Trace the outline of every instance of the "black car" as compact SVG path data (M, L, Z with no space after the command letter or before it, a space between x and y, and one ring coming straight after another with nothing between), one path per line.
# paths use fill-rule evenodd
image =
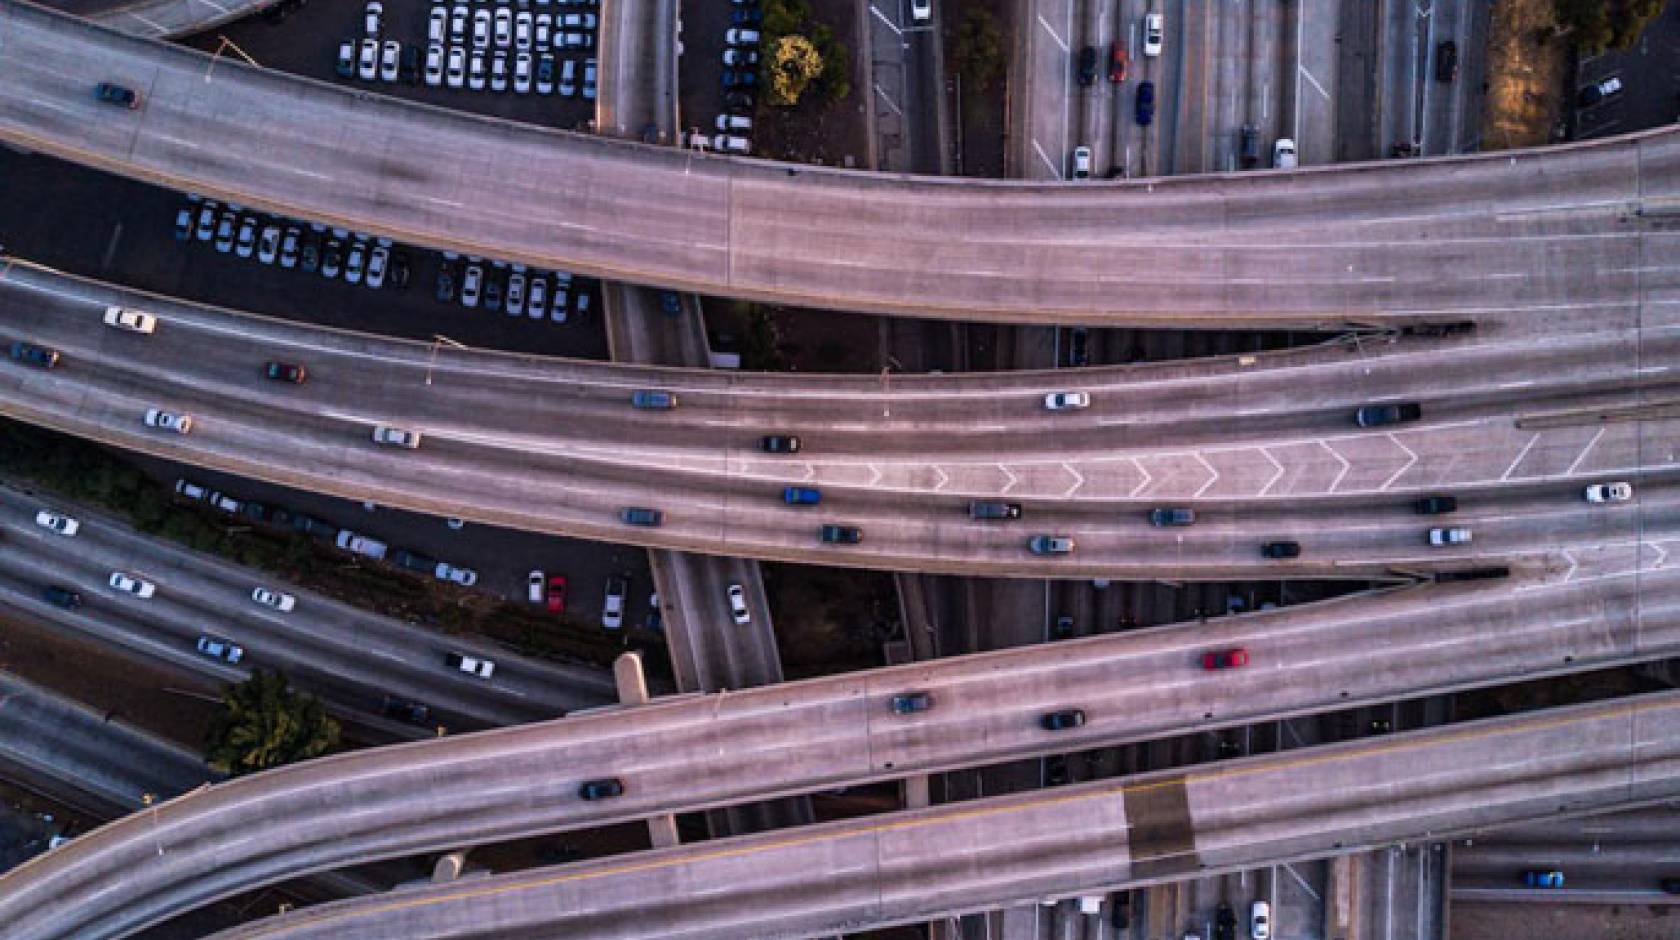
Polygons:
M1458 53L1456 42L1452 40L1447 40L1438 44L1435 71L1436 80L1442 82L1451 82L1456 79L1458 72Z
M1160 527L1175 527L1192 525L1195 520L1194 510L1183 507L1173 507L1171 508L1158 508L1150 511L1148 518L1151 524Z
M302 384L307 378L307 369L302 365L269 360L264 367L264 374L267 379L294 384Z
M305 236L300 247L299 268L303 273L314 273L318 270L320 262L320 240L318 236L312 233Z
M619 515L621 521L626 524L650 527L656 527L662 525L663 515L661 510L639 507L627 507L620 510Z
M410 570L429 575L435 574L438 563L436 559L404 549L397 549L389 555L391 560L399 566Z
M1228 904L1222 904L1217 908L1213 934L1214 940L1235 940L1236 920L1234 912Z
M1144 81L1139 83L1136 94L1135 105L1135 114L1136 122L1141 126L1147 126L1152 123L1155 109L1155 89L1152 81Z
M437 301L445 303L451 302L454 298L456 289L453 273L448 264L440 266L437 277L435 289L435 296Z
M495 276L492 272L487 272L484 282L483 291L483 307L490 312L500 311L503 290L500 278Z
M1083 726L1086 722L1086 716L1082 710L1070 709L1044 714L1040 719L1040 725L1045 730L1054 731L1075 729Z
M1059 786L1067 784L1070 779L1068 765L1064 755L1051 755L1045 758L1044 771L1045 786Z
M291 526L295 530L309 536L329 539L336 538L339 528L316 518L303 514L299 514L291 518Z
M861 529L854 526L846 526L835 524L825 524L820 527L819 534L820 539L823 543L834 544L859 544L861 540Z
M1659 886L1662 891L1668 894L1680 895L1680 878L1665 878L1660 880Z
M1273 541L1263 545L1261 551L1262 556L1269 559L1290 559L1299 557L1301 553L1301 545L1295 541Z
M755 106L755 100L753 95L750 91L740 90L726 92L723 97L723 108L730 113L749 113L753 111Z
M134 90L118 84L106 82L100 82L95 89L96 100L117 105L131 109L139 108L139 96Z
M897 715L910 714L928 711L933 707L933 698L929 692L910 692L893 696L890 703L892 712Z
M1057 617L1051 633L1051 638L1058 640L1071 638L1074 634L1074 620L1072 616L1063 614Z
M60 357L59 352L53 349L18 341L12 343L9 350L10 357L14 360L43 368L50 369L58 364Z
M429 726L431 713L428 706L395 696L386 695L383 699L382 714L386 717L421 726Z
M579 787L579 795L581 799L592 801L619 797L624 793L623 782L616 778L605 778L605 779L586 781Z
M1081 86L1090 86L1094 84L1097 74L1098 52L1095 46L1085 46L1080 53L1078 67L1078 81Z
M1074 327L1069 332L1070 343L1069 348L1069 364L1074 367L1084 367L1089 365L1089 332L1087 328L1081 327Z
M403 288L408 285L411 275L411 260L407 253L401 250L393 252L390 256L388 282L392 287Z
M1360 427L1372 427L1392 425L1420 420L1422 416L1421 406L1416 403L1397 403L1393 404L1369 405L1359 408L1355 414L1355 424Z
M1437 495L1419 498L1412 504L1415 513L1428 515L1454 513L1458 507L1456 497Z
M248 500L243 502L240 508L240 513L252 520L258 522L266 522L273 521L275 511L263 504L254 500Z
M801 441L799 437L791 435L771 435L761 438L760 447L763 452L774 454L791 454L798 453L801 448Z
M731 24L735 26L755 26L761 23L763 18L763 13L757 6L739 7L731 11Z
M81 607L83 602L80 594L70 589L55 585L50 585L43 589L42 596L49 602L66 609L75 609Z
M1022 506L1018 503L995 501L971 501L969 509L970 519L979 520L1017 519L1022 516Z
M328 240L324 249L321 268L323 275L330 269L335 277L342 272L343 256L340 242L335 238Z
M725 70L722 74L722 88L727 91L734 89L750 89L756 87L756 73L752 71L739 70Z
M406 45L402 50L399 65L399 79L409 84L418 84L420 76L421 50L415 45Z

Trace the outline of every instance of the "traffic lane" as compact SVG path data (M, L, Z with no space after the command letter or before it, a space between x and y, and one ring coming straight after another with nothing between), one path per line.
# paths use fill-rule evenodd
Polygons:
M822 935L831 931L940 918L1013 898L1093 893L1161 876L1238 870L1261 860L1324 853L1557 812L1627 804L1633 797L1609 780L1638 778L1640 795L1662 797L1680 792L1671 762L1679 749L1680 701L1671 693L1482 722L1307 754L1294 753L838 823L794 833L748 837L723 848L696 844L632 861L605 860L418 890L397 903L383 898L322 906L219 933L216 939L338 937L348 930L365 937L489 936L522 931L562 931L597 937L693 936L697 929L717 930L719 909L741 912L728 929L747 937L766 921L764 898L784 899L769 912L778 934ZM1147 829L1136 821L1149 812L1172 814ZM1516 757L1498 763L1484 760L1492 748Z
M0 915L25 923L5 907L32 912L35 890L51 891L62 911L83 914L104 909L79 897L89 891L138 924L165 908L222 890L198 878L177 886L171 872L137 863L162 847L177 857L223 843L208 826L250 826L215 811L226 800L261 808L260 818L291 821L264 843L264 857L255 869L220 856L221 886L250 886L286 870L403 853L515 834L517 826L545 830L621 820L624 815L719 805L997 759L1019 749L1024 757L1158 731L1132 708L1095 711L1096 722L1050 735L1030 722L1034 700L1055 696L1062 707L1077 707L1116 693L1137 695L1149 685L1115 664L1156 648L1202 644L1239 625L1329 629L1327 652L1359 653L1366 646L1348 630L1388 629L1398 643L1432 648L1436 635L1415 629L1422 610L1446 632L1457 618L1479 649L1495 638L1544 626L1579 604L1590 609L1589 636L1597 636L1603 610L1629 602L1646 604L1641 651L1616 654L1661 658L1665 640L1656 633L1675 618L1655 608L1680 594L1667 586L1677 575L1659 568L1637 577L1610 578L1513 592L1508 584L1451 585L1382 594L1369 604L1337 603L1230 619L1209 628L1195 625L1080 640L702 698L681 698L623 711L329 758L249 778L159 808L162 826L122 821L51 858L87 876L74 884L57 867L20 870L0 897ZM1394 690L1365 684L1387 676L1356 655L1352 688L1338 690L1319 680L1268 684L1269 691L1305 693L1288 707L1304 711L1417 689L1509 680L1487 656L1457 655L1441 659L1452 676L1397 676ZM679 787L681 805L635 781L623 801L581 807L566 795L579 781L622 768L666 772ZM954 718L994 721L1012 736L1001 741L974 734L929 734L924 722ZM931 690L936 705L920 719L890 713L890 695ZM1594 666L1580 657L1559 666L1553 648L1515 645L1517 656L1530 649L1526 670ZM905 762L916 745L938 748L938 762L923 766ZM1209 721L1198 695L1181 717L1199 726ZM975 689L971 717L950 706L963 688ZM1229 719L1255 721L1261 716L1234 713L1253 699L1237 694ZM144 912L119 894L164 898ZM1083 688L1063 677L1071 669L1089 676L1099 687ZM318 812L321 806L356 808L348 821ZM430 810L446 791L452 812L441 820ZM121 873L122 892L100 886L107 874ZM779 755L776 760L753 760L754 753Z
M757 564L743 559L675 552L676 557L662 560L667 576L660 594L661 606L673 612L664 620L664 629L676 660L681 652L684 666L677 668L679 689L686 691L714 691L766 685L782 681L783 674L769 617L770 611ZM744 624L734 623L726 592L734 584L742 587L750 622Z
M1087 549L1070 558L1035 557L1026 552L1025 537L998 540L987 528L952 518L928 518L927 507L911 507L885 516L887 501L907 499L905 491L877 494L867 479L853 479L854 485L874 496L862 518L807 513L766 498L765 483L736 474L726 477L683 468L663 475L661 492L684 494L675 504L667 494L656 502L668 517L658 528L625 526L617 514L620 507L646 505L649 461L626 467L620 455L596 460L571 448L493 447L498 460L485 461L485 442L437 435L418 453L322 437L316 428L286 426L267 413L222 416L193 438L142 433L127 406L98 412L86 404L68 430L155 453L254 475L273 477L276 468L246 455L286 452L309 469L282 482L306 481L332 492L430 512L528 528L558 526L571 535L702 550L723 544L725 551L793 560L819 555L836 563L959 568L965 563L1006 574L1030 570L1072 576L1112 575L1132 567L1111 567L1129 554ZM1578 422L1546 447L1534 469L1561 462L1558 455L1573 455L1562 475L1634 472L1620 460L1639 454L1641 424L1621 421L1613 444L1604 444L1607 428L1589 434ZM884 539L871 537L860 545L821 549L815 536L819 521L891 527ZM1372 465L1361 485L1381 491L1417 461L1417 451L1392 468ZM1252 462L1236 481L1262 489L1283 475L1283 465L1269 457L1269 469ZM1100 519L1062 535L1105 535L1112 527ZM1541 437L1530 434L1503 476L1529 457ZM1213 553L1201 557L1213 565L1238 553L1202 545ZM1337 456L1342 467L1328 483L1333 491L1352 466ZM188 439L204 440L215 431L211 449L184 446ZM1078 507L1088 513L1106 508L1102 501L1083 501ZM903 514L924 516L919 526L903 526ZM1375 564L1395 555L1367 547ZM1194 565L1198 558L1181 553L1175 563ZM1167 561L1157 558L1143 562L1153 571ZM56 419L48 412L31 418L51 423ZM1211 478L1203 478L1198 492L1211 489ZM1474 424L1456 430L1474 435ZM1064 485L1066 499L1077 486Z
M31 546L20 561L47 574L80 570L93 595L143 605L131 611L180 606L179 617L151 617L153 628L179 633L188 625L211 623L237 643L253 636L268 640L250 647L257 660L275 660L342 684L357 675L362 682L424 697L435 705L492 723L524 722L613 701L610 677L598 670L539 662L469 638L439 636L308 592L263 573L241 569L222 561L134 534L96 513L57 501L45 501L6 490L12 504L0 512L0 527L14 542ZM438 694L439 679L447 675L442 655L453 649L489 658L499 663L496 681ZM101 585L117 569L155 582L158 596L144 601ZM36 508L51 506L83 523L75 538L54 535L34 523ZM251 596L256 586L287 593L296 599L296 609L286 614L260 606ZM202 631L190 626L182 633L183 649Z
M969 449L991 447L1002 432L1018 447L1020 436L1054 421L1058 431L1114 424L1113 415L1149 415L1185 431L1184 418L1240 415L1242 429L1305 408L1338 404L1342 423L1360 403L1410 395L1429 401L1448 393L1480 392L1485 402L1531 397L1547 387L1614 387L1637 369L1635 349L1657 360L1678 341L1665 331L1631 332L1610 321L1598 334L1559 336L1533 343L1426 341L1331 346L1291 355L1100 369L965 382L927 376L829 382L815 395L801 381L740 379L723 382L696 372L651 371L620 376L567 362L542 364L369 338L341 351L341 333L286 333L254 319L197 324L179 308L149 303L166 321L156 336L141 338L100 328L95 318L111 294L42 306L39 299L7 310L13 335L60 349L71 367L83 360L120 370L124 380L170 388L190 382L189 393L219 392L254 399L268 409L319 410L360 402L358 420L446 420L471 410L475 429L519 431L560 428L569 436L604 442L649 438L714 442L720 423L766 433L823 421L835 438L867 438L875 451L915 430L916 447L948 446L938 438L953 418L986 419L986 424L946 429L942 434ZM263 380L259 370L270 355L307 366L316 380L299 387ZM1090 411L1052 416L1044 414L1043 395L1072 388L1093 393ZM671 414L631 408L629 398L640 387L676 394L681 409ZM1415 385L1426 368L1433 394L1421 397ZM509 395L520 395L522 408L505 408ZM35 377L49 387L63 372ZM187 352L196 374L180 373ZM1152 425L1134 418L1118 430ZM1299 394L1308 381L1316 392L1310 399ZM1020 397L1001 401L998 392L1018 392ZM1109 438L1092 442L1105 450L1115 442Z
M887 181L803 171L796 178L744 164L626 147L607 141L577 139L566 146L580 151L578 173L559 173L541 183L550 199L566 197L569 208L589 203L570 181L640 177L609 152L659 170L626 197L613 200L615 238L595 238L604 228L573 211L563 219L547 211L539 192L508 192L525 210L516 222L504 208L491 219L480 213L451 223L450 247L587 273L658 281L697 288L705 284L721 288L714 292L904 312L903 296L942 298L916 307L922 315L961 308L967 319L1008 307L1013 317L1052 318L1071 309L1128 309L1130 318L1169 309L1205 315L1211 322L1241 309L1257 319L1277 319L1279 307L1295 311L1364 310L1389 303L1410 307L1405 294L1371 294L1363 275L1385 255L1402 260L1418 239L1392 240L1385 251L1359 257L1361 277L1341 276L1346 291L1328 306L1319 284L1285 298L1271 293L1266 304L1250 290L1162 291L1156 283L1135 280L1099 290L1090 278L1107 268L1044 237L1043 221L1060 214L1032 199L1035 223L1023 224L1017 205L988 193L992 225L960 225L950 200L974 197L974 186L936 188L928 182L899 179ZM99 40L67 23L56 28L77 38L49 36L47 22L12 8L7 21L16 55L8 63L19 69L54 61L65 71L55 75L15 75L6 89L28 89L33 116L45 126L64 131L63 111L76 115L70 132L95 133L100 140L79 142L74 156L83 160L142 160L178 184L273 208L290 203L294 215L312 216L410 241L410 230L425 230L437 213L388 191L390 183L341 194L317 178L281 180L250 172L275 153L287 153L292 166L335 166L333 127L365 126L361 141L378 140L385 156L378 166L385 178L405 181L404 192L424 183L451 193L463 189L462 172L492 178L504 189L520 189L520 174L498 164L505 157L553 160L553 140L544 140L546 153L535 153L539 131L516 132L496 123L504 145L480 147L461 159L410 166L403 154L436 154L436 133L420 138L421 125L461 121L481 130L490 124L431 111L420 115L373 96L353 97L224 65L217 88L237 104L238 123L254 112L270 116L256 128L237 128L234 118L205 112L201 62L141 44L124 48L127 54L151 56L153 65L128 64L116 71L149 69L152 74L150 105L129 119L117 120L110 108L88 100L86 62L98 55L100 77L110 77L120 45L111 36ZM870 206L893 205L901 216L894 227L912 234L937 217L940 236L908 247L902 239L878 238L880 219L856 211L858 196L884 186L894 190ZM975 244L960 253L945 253L952 230L1012 233L974 263ZM171 141L216 139L236 151L214 165L239 167L237 181ZM243 99L240 87L248 82L297 99L301 107L269 108ZM1083 195L1082 212L1107 214L1106 232L1113 234L1120 217L1130 226L1138 213L1115 210L1111 199ZM790 255L787 228L772 221L791 212L799 216L798 233L809 243L823 242L818 256ZM1504 182L1476 193L1476 205L1498 205L1498 188L1517 188L1507 157L1500 168L1479 167ZM1390 197L1410 197L1404 214L1415 219L1441 204L1405 185L1393 185ZM10 132L40 149L56 144L19 126L14 109ZM1019 279L1015 290L999 294L994 285L1020 272L1024 264L1037 274ZM200 103L193 117L165 104L178 95ZM1435 297L1433 304L1465 305L1463 286ZM1400 168L1391 165L1342 171L1354 175L1384 174ZM1660 135L1626 151L1664 147L1670 135ZM1438 181L1439 172L1411 174L1408 164L1405 182ZM674 204L683 206L683 225L662 216ZM535 227L543 230L545 247L536 251L529 236ZM1618 198L1639 198L1624 175ZM1537 190L1537 173L1522 173L1521 186ZM490 248L516 234L523 247ZM287 119L324 122L280 129ZM832 196L845 200L846 212L831 210ZM1477 174L1455 165L1453 174L1467 180ZM674 159L684 170L676 181L668 171ZM344 112L358 108L370 112L366 121ZM483 238L485 222L499 234L489 242ZM725 259L729 261L729 286L721 285ZM552 226L557 225L571 238L556 240ZM916 273L904 272L906 258L929 263L909 265ZM1133 194L1139 191L1122 187L1094 187ZM176 166L192 167L193 183ZM732 240L722 237L724 224L731 224ZM837 266L845 266L845 281L836 280ZM1237 201L1241 191L1235 190L1222 203ZM724 210L725 176L731 204ZM1115 290L1132 296L1116 304ZM1415 270L1406 276L1414 282L1425 279ZM1032 244L1013 241L1031 232ZM1163 204L1152 192L1143 202ZM1351 216L1370 218L1369 207ZM1205 194L1205 187L1193 184L1187 189ZM1283 174L1304 180L1314 174ZM813 227L825 237L810 240ZM218 123L207 129L201 117ZM1528 158L1544 164L1546 155ZM1180 226L1195 218L1185 213Z
M1030 6L1032 18L1027 26L1029 30L1027 64L1030 74L1023 99L1027 112L1026 152L1020 156L1020 174L1029 180L1060 180L1069 176L1072 148L1077 145L1070 125L1077 52L1074 0L1038 0Z

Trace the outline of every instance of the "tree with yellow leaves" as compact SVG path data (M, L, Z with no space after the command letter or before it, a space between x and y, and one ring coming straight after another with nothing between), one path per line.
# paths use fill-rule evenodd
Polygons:
M775 106L789 107L795 105L812 82L824 72L823 58L811 41L802 35L790 34L779 38L773 48L768 68L770 82L768 103Z

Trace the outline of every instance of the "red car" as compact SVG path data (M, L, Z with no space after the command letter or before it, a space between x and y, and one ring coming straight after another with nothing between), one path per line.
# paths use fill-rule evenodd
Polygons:
M567 580L564 575L553 575L548 578L548 584L546 594L546 605L549 612L558 614L564 613L566 600Z
M1128 65L1128 55L1124 43L1116 40L1111 47L1111 55L1109 73L1109 80L1113 83L1119 83L1124 81L1127 75Z
M1216 670L1238 668L1247 665L1249 661L1249 656L1247 650L1243 648L1207 652L1202 655L1202 667L1207 670Z

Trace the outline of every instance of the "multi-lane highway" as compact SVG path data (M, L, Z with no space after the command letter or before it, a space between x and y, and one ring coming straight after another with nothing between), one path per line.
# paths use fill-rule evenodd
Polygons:
M11 940L75 935L86 940L117 935L186 907L288 876L370 860L678 811L692 811L876 780L1135 741L1192 729L1243 724L1392 698L1672 656L1680 649L1680 571L1666 567L1664 549L1629 546L1548 576L1436 585L1326 603L719 694L669 699L638 708L328 757L195 793L109 826L0 879L0 921L12 925ZM576 799L580 781L611 776L625 780L625 796L599 803ZM1250 653L1250 666L1225 672L1201 669L1203 652L1241 647ZM1038 724L1042 714L1064 708L1082 708L1088 721L1079 729L1049 733ZM892 694L929 691L933 709L916 715L892 715ZM168 867L145 864L160 851L173 859Z
M117 34L14 0L0 7L0 140L184 190L416 243L627 281L792 304L977 320L1301 325L1462 317L1492 309L1637 302L1675 282L1676 235L1635 214L1669 209L1680 194L1680 136L1671 130L1572 147L1276 174L1070 186L903 177L721 158L480 118L221 61L214 67L199 53ZM129 83L141 93L141 107L129 111L93 99L99 81Z
M310 908L221 932L216 940L305 940L353 935L363 940L551 935L642 940L703 937L780 938L824 936L868 926L922 921L1014 899L1068 896L1246 867L1258 862L1328 855L1408 839L1655 802L1680 795L1680 693L1664 693L1349 744L1317 752L1298 752L830 824L787 834L777 833L547 869Z
M440 724L476 728L540 720L613 702L612 679L602 670L540 662L469 638L448 637L363 611L225 561L135 533L122 524L81 507L0 488L0 599L51 625L192 671L231 681L243 678L251 668L280 669L339 710L398 732L404 727L379 718L384 694L428 704ZM493 680L460 675L443 662L450 650L479 655L498 663ZM242 646L246 655L234 666L196 651L195 642L208 634ZM45 508L76 518L81 529L67 538L35 524L36 513ZM143 599L114 589L107 581L119 571L154 585L155 594ZM294 596L296 607L284 613L255 603L250 595L259 586ZM81 606L68 610L42 597L47 586L59 586L80 594Z
M1490 336L1367 340L1284 353L1057 373L886 376L741 375L555 360L447 348L331 331L172 302L13 264L0 277L0 331L63 352L62 366L47 372L18 362L0 363L0 407L22 419L120 446L291 485L439 515L619 542L770 559L928 571L1078 577L1366 576L1404 570L1452 569L1660 530L1663 481L1675 466L1680 339L1664 308L1567 311L1542 338ZM1423 403L1423 420L1380 429L1353 426L1357 406L1410 399ZM101 325L106 304L137 306L162 318L154 335L132 334ZM1636 482L1633 504L1589 505L1581 486L1609 478ZM147 407L182 410L197 421L187 436L144 427ZM311 378L301 387L261 379L266 360L306 364ZM1455 516L1419 516L1412 500L1443 491L1463 498ZM423 432L418 450L376 445L370 438L380 424ZM1022 518L986 521L969 518L973 499L1019 503ZM1089 409L1047 414L1045 394L1072 388L1090 395ZM1195 525L1163 528L1147 521L1152 508L1194 507ZM1425 533L1443 525L1472 529L1471 544L1430 547ZM805 445L795 456L762 453L763 434L797 434ZM1071 555L1035 554L1028 542L1039 534L1073 538ZM824 524L858 527L861 544L823 543L818 532ZM788 484L820 489L822 505L789 505L781 498ZM661 526L626 525L619 512L633 506L663 511ZM1262 558L1262 543L1298 540L1302 555L1290 561ZM632 408L634 391L671 392L677 408Z

